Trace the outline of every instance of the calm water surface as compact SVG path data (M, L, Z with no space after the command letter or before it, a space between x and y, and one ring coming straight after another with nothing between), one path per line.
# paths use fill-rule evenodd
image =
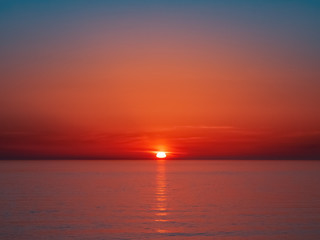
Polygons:
M0 161L0 239L111 239L188 239L192 240L211 239L291 239L320 239L320 161L156 161Z

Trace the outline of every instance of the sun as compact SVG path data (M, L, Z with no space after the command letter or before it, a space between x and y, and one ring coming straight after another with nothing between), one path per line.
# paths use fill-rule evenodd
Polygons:
M159 158L166 158L166 153L164 152L157 152L156 157Z

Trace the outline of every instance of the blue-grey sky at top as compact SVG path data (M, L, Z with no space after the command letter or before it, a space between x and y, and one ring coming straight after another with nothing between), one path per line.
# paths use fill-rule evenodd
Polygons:
M0 49L2 53L27 45L40 44L50 40L63 38L71 31L94 28L98 24L112 24L116 20L149 19L153 16L163 19L175 17L177 21L185 22L186 17L189 21L185 24L193 24L197 27L214 28L218 23L226 27L226 32L231 27L249 31L255 34L268 37L277 41L285 41L287 45L305 50L308 57L314 58L314 64L319 61L320 49L319 45L320 39L320 1L254 1L250 0L240 1L206 1L202 0L194 1L110 1L35 1L15 1L11 1L0 1L0 26L1 40ZM0 61L4 61L3 56Z

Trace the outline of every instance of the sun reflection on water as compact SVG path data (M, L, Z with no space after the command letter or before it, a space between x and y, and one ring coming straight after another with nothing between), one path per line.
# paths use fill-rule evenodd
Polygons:
M169 220L167 218L168 214L167 197L168 199L167 190L166 167L166 161L164 160L157 160L157 165L156 186L156 190L155 194L156 204L155 209L154 209L156 213L154 214L156 215L155 222L162 223L166 222ZM165 229L160 224L156 231L159 233L166 233L169 231Z

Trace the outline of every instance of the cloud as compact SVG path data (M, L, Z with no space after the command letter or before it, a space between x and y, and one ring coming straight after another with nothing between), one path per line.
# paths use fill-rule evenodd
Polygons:
M183 129L207 129L222 130L226 130L235 129L235 127L231 126L226 126L204 125L178 125L180 126L176 126L164 128L158 129L161 131L167 131Z

